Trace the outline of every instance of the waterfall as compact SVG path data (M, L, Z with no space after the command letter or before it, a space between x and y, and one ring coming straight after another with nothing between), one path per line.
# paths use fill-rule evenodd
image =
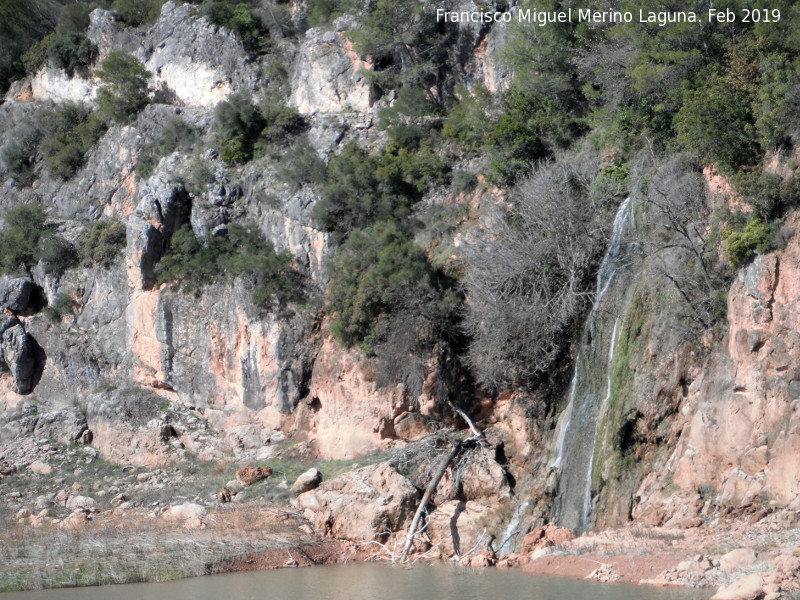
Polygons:
M549 464L551 473L555 474L555 498L551 518L556 523L578 531L586 530L590 524L592 497L592 477L596 442L600 433L600 422L611 401L611 364L614 354L618 321L614 322L612 331L608 331L607 319L598 318L601 305L628 251L628 246L623 243L625 230L630 216L630 197L619 206L614 220L609 246L598 270L595 285L594 299L577 352L566 406L557 423L553 449L553 457Z
M615 319L612 332L607 364L607 373L606 378L607 384L605 396L595 420L594 434L592 438L592 445L593 451L590 458L583 497L583 509L578 527L581 530L585 530L589 524L589 519L591 512L592 490L592 483L594 463L597 448L596 447L600 424L602 420L602 416L607 412L611 397L612 389L612 371L613 361L616 344L617 329L619 322L619 318Z
M507 553L513 552L516 547L516 542L515 535L517 534L522 513L529 505L529 501L524 501L515 509L512 518L507 526L504 530L501 539L501 545L497 553L498 556Z

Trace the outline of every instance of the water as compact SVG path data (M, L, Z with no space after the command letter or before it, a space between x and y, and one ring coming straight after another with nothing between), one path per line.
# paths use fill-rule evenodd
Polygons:
M516 548L519 535L519 526L522 513L529 506L529 501L525 501L520 504L516 508L509 523L503 532L501 539L501 545L497 553L499 555L514 552Z
M580 521L578 525L579 529L584 529L588 526L591 513L592 489L592 483L595 455L597 450L596 445L602 416L607 412L611 397L612 391L612 369L614 356L616 345L616 338L619 319L615 320L611 336L610 348L607 363L607 371L606 380L607 384L606 393L595 420L595 428L593 438L593 446L595 450L591 455L588 468L583 498L583 509Z
M624 233L630 217L630 197L620 205L615 217L608 249L602 261L596 277L594 299L581 342L578 348L566 407L559 418L554 439L554 452L549 467L554 475L555 497L552 516L554 522L577 531L585 531L590 525L592 498L592 473L594 466L595 445L599 434L599 422L611 400L611 364L614 353L617 323L609 333L607 319L600 318L609 311L602 311L603 302L628 251L628 247L624 242Z
M411 569L374 563L366 564L277 570L204 577L159 584L137 584L90 588L78 588L33 592L0 594L2 600L216 600L222 598L226 600L407 600L414 599L457 600L589 600L698 600L710 598L711 593L694 590L656 588L611 584L599 584L564 578L529 575L515 571L487 570L468 570L445 566L422 566Z

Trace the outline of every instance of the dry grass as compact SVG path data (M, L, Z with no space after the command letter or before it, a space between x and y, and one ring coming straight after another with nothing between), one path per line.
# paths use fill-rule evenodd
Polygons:
M38 528L20 524L7 513L0 524L0 591L40 589L60 587L171 580L210 573L218 562L247 553L293 547L308 540L299 537L297 528L301 521L299 516L279 506L229 506L205 517L207 529L197 530L185 529L180 525L142 514L127 514L121 517L99 517L77 530L62 530L54 525Z

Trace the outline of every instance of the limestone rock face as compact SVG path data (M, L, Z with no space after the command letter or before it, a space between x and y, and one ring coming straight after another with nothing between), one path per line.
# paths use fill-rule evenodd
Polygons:
M316 489L297 496L297 503L320 534L339 539L360 540L384 539L387 535L410 525L420 493L410 482L387 464L383 463L362 468L342 475L322 484Z
M376 99L374 89L364 77L365 72L372 69L371 64L360 59L351 42L339 31L324 31L319 28L307 30L305 39L298 53L292 78L292 102L301 114L368 111Z
M197 7L187 4L169 1L163 5L160 17L147 34L136 53L137 57L152 74L156 98L163 102L189 106L212 107L232 93L239 91L256 91L259 80L258 70L250 60L241 43L234 34L218 27L198 15Z

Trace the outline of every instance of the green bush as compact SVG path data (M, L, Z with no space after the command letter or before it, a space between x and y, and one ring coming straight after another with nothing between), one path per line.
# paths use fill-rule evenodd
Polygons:
M144 24L150 24L155 22L160 14L161 7L166 0L115 0L112 6L112 10L117 13L125 24L132 27L137 27Z
M372 156L352 141L344 149L340 155L331 157L328 165L325 182L322 186L322 199L314 206L314 217L324 230L331 232L334 245L342 242L353 229L365 227L377 221L393 221L401 223L408 217L412 205L419 200L426 189L446 183L449 176L449 166L427 146L415 150L400 148L390 143L380 155Z
M288 253L275 251L271 243L264 240L254 228L231 224L223 235L217 235L201 240L196 237L188 223L180 228L171 238L168 249L158 264L158 282L176 282L187 291L197 290L203 285L227 275L241 278L253 283L252 300L258 307L267 308L274 297L282 301L298 301L302 299L302 276L291 267L292 259Z
M203 13L212 23L235 32L250 51L257 52L262 50L264 45L264 39L269 33L268 29L250 3L233 0L207 0L203 5Z
M135 168L136 174L143 179L149 177L161 158L177 151L190 153L197 141L199 133L197 129L179 117L175 116L170 118L164 126L157 141L144 147L140 153Z
M322 25L330 23L338 17L347 12L353 10L355 4L350 0L311 0L309 3L309 8L306 21L310 27L318 27Z
M103 83L97 94L98 114L99 118L108 123L112 122L131 123L148 102L148 81L150 74L132 55L120 50L111 51L96 73Z
M299 137L281 158L278 168L277 175L280 181L299 187L305 184L318 184L324 181L326 172L325 164L314 149L309 145L308 138L304 135Z
M674 118L678 144L696 154L701 161L707 163L717 163L723 170L756 163L759 150L756 139L756 132L753 125L753 116L746 94L718 78L712 78L708 85L695 91L688 93L683 104Z
M264 126L264 121L260 113L249 95L245 93L238 93L232 95L226 100L218 104L214 112L214 125L216 141L220 148L220 153L223 160L230 163L242 163L252 159L255 142Z
M12 139L3 149L0 157L9 172L13 174L16 185L21 188L31 185L35 177L34 164L39 144L43 134L40 124L41 111L34 111L30 116L20 121L12 131Z
M248 93L236 93L216 106L214 124L216 141L220 148L220 156L225 162L240 164L250 160L257 154L262 154L275 144L285 144L290 137L301 132L305 126L305 122L296 110L273 102L266 102L256 107Z
M108 268L115 260L126 244L126 227L118 221L110 220L102 221L95 221L90 224L82 240L80 256L81 262L84 266L89 267L97 265Z
M328 296L329 307L333 314L332 331L338 340L346 345L361 344L366 348L371 344L382 319L387 319L394 309L401 305L405 297L416 297L420 294L418 288L429 288L433 281L433 272L422 249L409 240L407 235L392 222L380 221L370 227L353 231L347 240L335 254L329 264L331 279Z
M465 88L456 91L461 100L451 110L443 126L443 133L445 137L456 141L464 148L471 151L478 151L483 147L487 137L494 127L488 112L493 102L492 94L483 86L477 86L471 95Z
M534 162L550 156L555 149L567 147L571 140L583 131L582 124L565 113L556 102L537 93L513 87L502 96L502 111L485 141L490 156L493 179L501 183L510 184L529 171L530 165Z
M106 125L93 113L89 113L84 107L74 104L65 104L58 109L42 115L42 126L44 133L40 148L44 156L45 163L54 175L63 179L68 179L83 165L85 154L94 144L106 130Z
M63 69L70 78L77 72L85 76L88 75L88 69L97 56L97 48L83 33L65 33L51 36L48 41L47 50L47 56L50 63L54 68Z
M751 218L741 229L735 228L728 228L723 233L724 245L729 262L735 268L740 267L753 258L756 252L763 252L769 249L771 229L758 218Z
M47 272L59 275L76 264L76 254L71 245L46 226L46 217L43 209L39 203L15 206L4 215L4 226L0 233L0 273L17 272L23 267L29 269L43 260Z

